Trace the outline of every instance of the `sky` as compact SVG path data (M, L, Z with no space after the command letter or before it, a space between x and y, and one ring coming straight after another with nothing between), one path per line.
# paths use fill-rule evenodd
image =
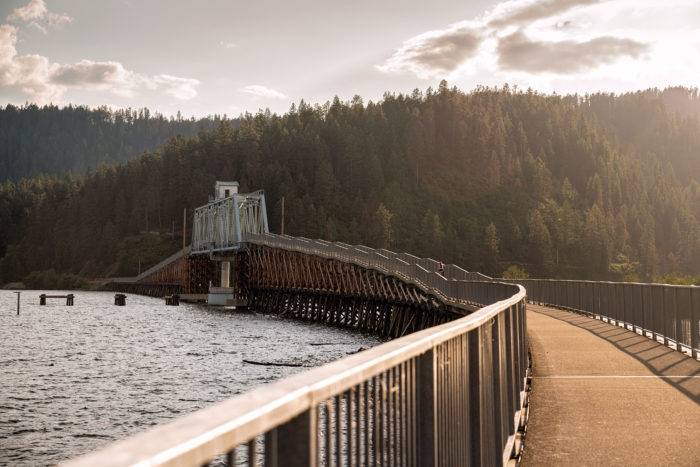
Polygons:
M385 92L408 92L437 85L442 79L464 90L507 84L548 93L620 92L673 85L700 87L700 0L511 0L505 1L465 0L296 0L292 1L182 0L0 0L0 105L25 103L147 108L167 115L204 116L212 114L236 115L268 108L274 112L284 112L295 102L323 103L337 95L345 101L358 94L366 101L380 99Z

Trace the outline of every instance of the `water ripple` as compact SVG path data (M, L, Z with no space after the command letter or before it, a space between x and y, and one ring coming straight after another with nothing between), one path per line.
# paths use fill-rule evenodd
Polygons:
M114 307L112 293L75 292L75 306L67 307L61 304L38 305L39 291L23 291L20 316L15 316L16 296L8 291L0 291L0 346L2 382L0 386L0 465L40 465L53 464L98 448L113 441L243 392L257 385L304 370L296 367L269 367L242 363L244 359L298 363L309 367L334 360L360 348L378 344L378 339L320 325L288 321L272 316L211 309L197 305L165 306L161 299L128 295L126 307Z

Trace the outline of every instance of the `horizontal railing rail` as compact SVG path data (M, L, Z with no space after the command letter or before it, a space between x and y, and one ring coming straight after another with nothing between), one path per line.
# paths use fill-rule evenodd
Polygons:
M526 419L528 364L524 289L521 285L486 281L464 281L465 270L444 267L443 274L429 270L408 256L366 247L275 235L248 235L247 242L358 264L414 283L444 304L469 310L477 303L484 306L462 318L408 335L329 364L258 388L66 464L71 466L222 465L398 465L421 466L448 465L503 465L519 453L520 437Z
M141 281L159 270L175 261L188 256L190 252L190 247L188 246L184 248L177 251L167 258L161 261L140 274L135 278L136 282Z
M700 360L700 287L662 284L607 282L543 279L523 279L508 282L520 283L527 289L528 299L534 302L580 312L629 329Z

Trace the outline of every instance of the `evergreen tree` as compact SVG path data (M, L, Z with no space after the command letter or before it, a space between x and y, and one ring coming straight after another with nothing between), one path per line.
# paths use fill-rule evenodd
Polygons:
M700 107L696 91L677 89L616 95L560 96L481 87L467 94L443 84L435 91L388 94L379 102L334 100L320 107L301 102L283 116L264 111L233 122L215 117L198 122L180 118L169 120L145 111L25 106L0 109L0 174L8 180L0 182L0 284L26 278L31 272L54 270L47 278L69 273L88 276L129 275L150 266L182 245L182 208L189 212L206 202L216 179L239 180L242 191L266 189L271 229L279 231L280 199L285 198L286 233L406 251L497 275L506 263L526 268L531 276L607 279L667 277L671 274L690 276L700 274ZM18 179L36 170L54 174ZM165 141L157 150L142 154Z
M483 249L484 258L483 267L484 272L488 275L496 276L500 272L498 269L499 241L496 227L492 221L485 229Z

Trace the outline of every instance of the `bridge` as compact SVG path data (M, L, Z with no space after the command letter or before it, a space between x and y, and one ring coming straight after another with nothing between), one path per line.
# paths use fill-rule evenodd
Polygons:
M332 363L258 388L67 463L71 466L180 465L348 465L414 465L619 464L698 465L697 435L700 431L700 287L582 281L494 279L431 259L381 249L268 233L262 192L218 198L196 211L191 248L179 252L137 278L117 280L114 285L121 290L157 295L167 292L206 293L209 285L233 301L244 301L256 310L373 333L390 338L386 343Z

